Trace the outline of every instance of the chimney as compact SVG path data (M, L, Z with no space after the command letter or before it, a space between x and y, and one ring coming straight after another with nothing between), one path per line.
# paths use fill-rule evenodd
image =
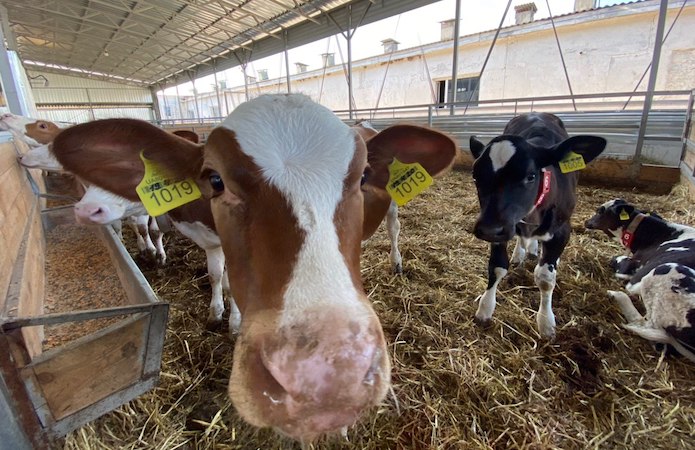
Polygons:
M334 53L326 53L322 54L323 67L326 67L334 65Z
M307 71L308 65L300 62L296 62L295 64L296 68L296 73L303 73Z
M534 15L537 10L536 4L532 2L515 6L516 15L515 16L515 24L518 25L531 22L534 20Z
M454 37L455 25L456 19L450 19L445 21L440 22L441 28L441 41L452 40Z
M574 12L584 11L593 9L595 8L596 0L575 0L574 5Z
M384 54L389 54L393 52L398 51L398 48L399 42L393 39L389 38L381 41L382 44L384 49Z
M258 77L259 81L263 81L268 80L268 69L260 69L256 72L258 72Z

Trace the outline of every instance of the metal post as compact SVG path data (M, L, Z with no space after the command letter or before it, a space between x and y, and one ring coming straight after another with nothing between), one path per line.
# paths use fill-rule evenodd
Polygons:
M347 53L348 59L347 63L348 75L348 84L349 118L351 121L354 118L353 113L353 91L352 68L352 44L351 40L353 35L352 26L352 5L348 5L348 14L347 47Z
M169 112L166 119L163 119L168 121L173 119L168 118L171 114L171 110L170 107L168 103L167 96L165 92L165 88L163 88L160 84L159 86L163 96L163 100L165 109L165 112L169 111Z
M180 97L178 83L176 83L175 86L178 108L179 112L179 116L181 123L183 123L184 117L182 108L181 103L181 99Z
M90 114L91 118L90 120L96 120L95 114L94 112L93 105L91 100L91 96L89 94L89 88L85 88L85 93L87 98L89 109Z
M649 112L651 108L654 91L657 77L664 32L666 15L668 7L668 0L661 0L656 33L654 40L654 46L652 62L647 91L644 102L636 148L632 164L630 170L630 176L634 179L638 177L640 166L640 159L644 142Z
M158 124L161 124L161 112L158 98L156 90L154 86L150 86L150 94L152 98L152 102L153 106L152 108L154 119Z
M10 111L16 114L23 115L27 115L23 109L18 87L17 86L18 80L16 80L12 71L8 51L5 45L6 38L11 47L12 36L6 34L11 33L11 30L5 31L4 25L7 21L7 11L3 6L0 10L2 22L0 26L0 78L2 81L3 93Z
M247 74L246 69L247 65L246 63L242 63L241 67L243 74L244 80L245 100L245 101L249 101L248 77Z
M693 116L693 108L695 101L695 90L691 90L686 111L686 117L682 133L682 147L680 160L683 161L687 149L690 131L691 123Z
M222 113L222 106L220 98L219 86L218 83L216 65L216 61L212 63L214 64L213 68L213 72L215 88L216 98L217 98L218 112L220 117L224 117Z
M572 102L574 111L577 111L577 109L573 91L565 62L563 53L559 39L550 7L549 0L546 0L546 4L549 12L552 26L555 38L559 53L565 76Z
M288 34L286 29L284 32L284 45L285 43L284 55L286 72L286 76L287 92L291 93L290 67L289 65L288 44Z
M193 87L194 103L198 123L202 123L202 120L199 106L198 101L198 97L197 90L195 84L195 80L193 76L192 76L190 72L188 72L188 76L190 81L191 81Z
M461 0L456 0L456 6L454 30L453 56L452 61L452 78L450 88L449 102L451 102L450 107L450 115L454 115L454 103L456 100L455 96L456 92L458 66L459 32L461 9Z

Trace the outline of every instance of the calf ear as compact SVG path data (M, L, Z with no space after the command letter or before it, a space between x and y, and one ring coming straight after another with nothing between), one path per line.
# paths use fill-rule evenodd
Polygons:
M130 119L106 119L79 124L64 130L56 136L52 146L52 152L66 170L102 188L129 198L135 198L121 192L126 182L137 184L142 177L144 169L139 157L140 151L144 150L147 158L159 163L178 177L185 177L195 175L202 159L201 146L173 135L145 121Z
M536 162L539 167L545 167L559 163L570 151L582 155L585 165L589 163L604 151L607 143L605 139L600 137L587 135L577 135L569 138L548 149L543 149L538 157L536 157Z
M482 153L485 147L485 145L479 140L474 136L471 136L469 142L469 147L472 154L475 159L479 159L478 158Z
M367 142L369 164L373 172L368 179L367 183L383 189L388 181L389 177L388 167L395 158L404 163L419 163L433 177L441 174L451 166L456 155L457 147L454 141L447 136L437 131L419 126L407 125L396 125L382 131Z
M607 144L607 141L603 138L597 136L585 135L579 135L568 138L558 145L563 148L567 148L567 150L560 150L560 152L565 154L572 151L583 156L585 164L588 164L604 151Z

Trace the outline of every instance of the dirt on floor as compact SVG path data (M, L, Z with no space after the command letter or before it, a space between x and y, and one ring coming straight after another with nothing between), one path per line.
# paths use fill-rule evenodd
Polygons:
M306 447L321 449L586 449L695 449L695 366L680 358L668 356L623 329L620 311L608 298L605 290L622 288L608 267L609 259L623 250L604 235L586 230L583 223L601 203L619 196L670 220L695 226L695 212L681 187L664 197L586 186L580 187L570 243L562 257L553 303L558 325L556 338L549 342L539 337L534 319L540 296L533 280L533 261L512 270L499 286L498 305L491 326L482 329L473 322L477 298L486 287L488 245L474 238L470 231L479 208L470 172L452 171L400 211L403 274L399 276L390 273L389 242L383 229L363 245L362 272L366 290L383 325L393 364L393 394L350 429L346 438L328 437ZM169 263L163 269L144 259L138 262L160 298L172 303L159 384L153 391L70 434L60 445L67 449L288 449L301 447L269 430L257 430L241 421L227 397L227 384L232 365L233 345L225 331L209 332L205 328L210 289L206 276L204 253L192 243L170 232L166 240ZM137 254L133 236L126 235L131 253Z

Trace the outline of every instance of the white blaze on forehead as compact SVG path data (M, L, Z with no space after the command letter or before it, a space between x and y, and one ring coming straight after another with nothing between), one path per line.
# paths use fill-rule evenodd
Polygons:
M491 160L493 169L496 172L505 166L515 153L516 149L512 142L504 140L491 144L489 151L489 156Z
M318 302L350 304L362 308L349 271L339 248L339 241L333 220L337 206L342 199L344 181L355 152L355 141L351 130L328 109L313 102L307 96L279 94L262 96L241 105L220 125L234 131L242 152L251 157L261 170L266 180L285 196L305 236L291 279L285 291L285 312L280 323L288 324L308 306L316 307Z

